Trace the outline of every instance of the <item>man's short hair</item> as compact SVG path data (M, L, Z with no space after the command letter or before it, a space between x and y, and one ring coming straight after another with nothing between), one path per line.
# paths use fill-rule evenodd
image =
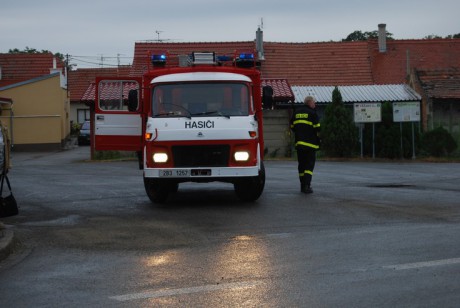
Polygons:
M315 102L315 98L312 96L306 96L304 100L305 105L306 104L311 101Z

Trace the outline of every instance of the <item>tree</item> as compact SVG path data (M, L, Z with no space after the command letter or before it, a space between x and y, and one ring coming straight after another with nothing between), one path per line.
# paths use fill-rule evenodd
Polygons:
M460 33L455 34L446 36L447 39L451 39L460 38Z
M441 39L442 37L438 35L432 34L425 36L424 39Z
M361 31L358 30L351 33L344 39L341 40L344 41L364 41L368 39L368 36L364 33Z
M52 55L52 52L48 50L44 50L38 51L38 50L34 48L29 48L27 45L24 50L21 50L17 48L11 49L9 49L8 53L13 54L46 54L51 53ZM58 58L62 61L64 61L64 55L61 53L54 53L54 56Z
M378 32L377 30L369 32L363 32L359 30L356 30L348 35L345 39L342 39L342 41L366 41L369 39L374 39L378 38ZM386 37L389 41L393 39L393 34L386 31Z
M340 91L337 86L336 86L332 93L332 103L326 107L324 117L321 124L322 149L327 156L342 157L348 157L352 155L357 143L357 129L354 124L351 109L344 106Z

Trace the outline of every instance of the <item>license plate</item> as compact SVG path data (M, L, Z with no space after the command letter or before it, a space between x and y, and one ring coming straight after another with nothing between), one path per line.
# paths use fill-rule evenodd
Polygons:
M162 177L189 177L190 175L190 170L188 169L174 169L172 170L160 170L159 172L159 176Z

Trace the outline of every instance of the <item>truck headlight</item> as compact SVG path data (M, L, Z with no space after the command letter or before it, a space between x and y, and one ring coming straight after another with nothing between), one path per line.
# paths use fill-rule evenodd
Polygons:
M249 153L246 151L238 151L234 153L234 157L235 161L248 161L249 157Z
M153 161L156 163L164 163L168 161L168 155L165 153L157 153L153 154Z

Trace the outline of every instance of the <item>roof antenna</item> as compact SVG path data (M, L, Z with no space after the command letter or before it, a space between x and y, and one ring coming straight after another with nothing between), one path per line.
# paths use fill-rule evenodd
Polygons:
M257 31L256 32L256 50L258 54L258 59L261 60L265 60L264 54L263 39L263 30L262 32L263 26L263 18L261 18L261 23L258 27Z
M263 16L261 19L261 24L259 26L260 30L261 29L265 28L263 26Z
M156 30L155 31L157 35L157 40L155 41L159 42L163 42L162 41L160 38L160 33L164 32L165 31Z

